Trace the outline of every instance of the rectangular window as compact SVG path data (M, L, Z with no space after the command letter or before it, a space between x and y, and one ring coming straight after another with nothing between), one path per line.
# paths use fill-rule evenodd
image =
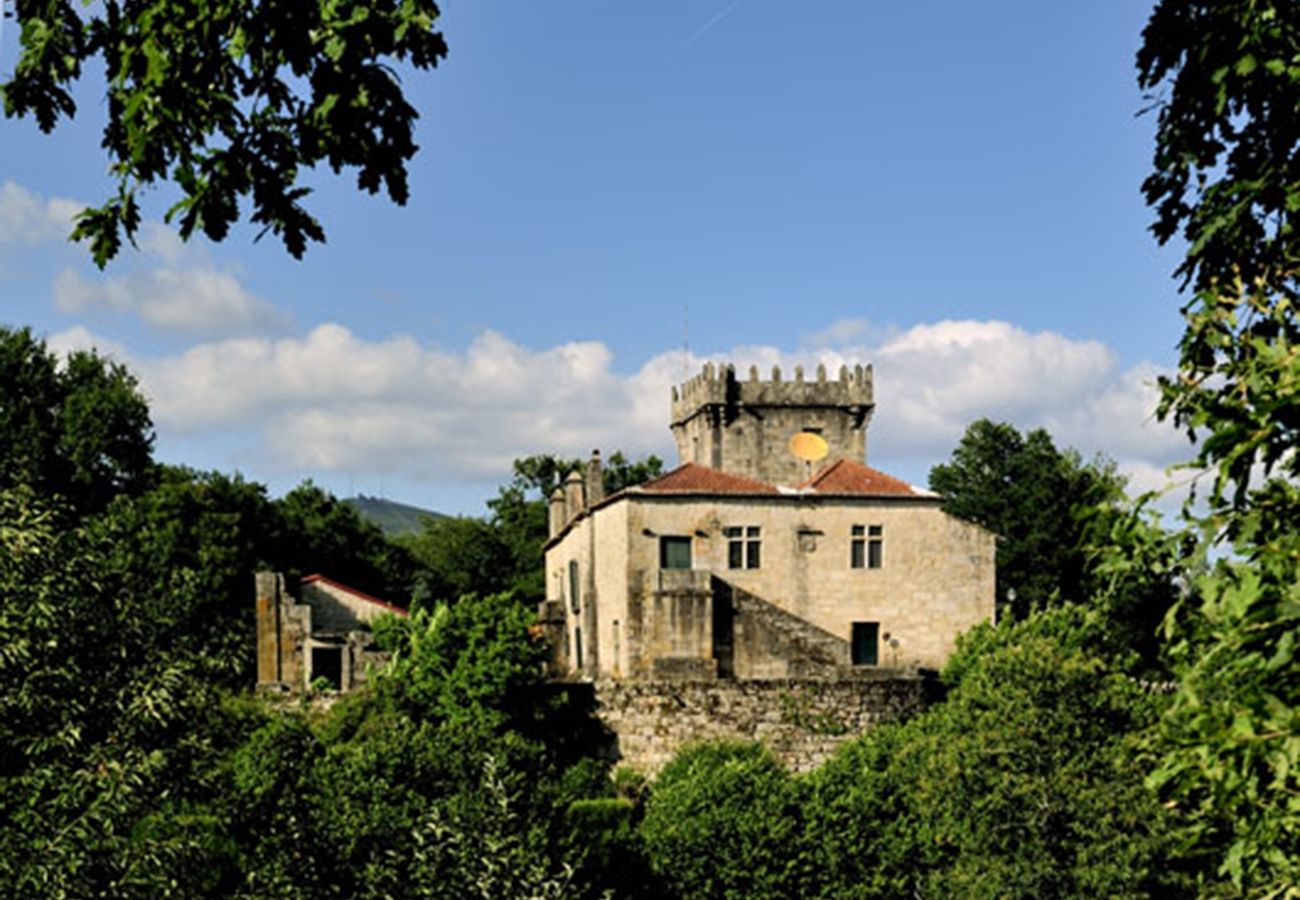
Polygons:
M850 567L856 569L868 568L877 570L883 566L883 527L879 525L852 525L851 530L850 553Z
M691 551L691 537L664 536L660 537L660 569L692 569Z
M878 660L879 622L853 622L852 627L852 634L851 645L853 666L877 666Z
M569 580L570 602L571 610L575 613L579 612L580 606L579 571L579 566L576 560L569 561Z
M577 627L574 631L574 639L575 651L576 669L581 670L583 667L583 648L581 627Z
M761 551L760 528L756 526L731 526L723 529L724 535L728 540L728 569L758 569L761 564Z
M311 652L311 672L313 685L317 682L327 682L327 689L334 690L340 690L342 685L342 647L312 647Z

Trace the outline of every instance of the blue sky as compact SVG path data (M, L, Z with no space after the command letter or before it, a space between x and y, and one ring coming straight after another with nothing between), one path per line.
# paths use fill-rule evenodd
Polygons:
M347 176L317 175L315 205L330 238L299 263L246 227L220 245L182 245L154 220L141 244L100 273L64 238L69 210L108 194L97 131L103 103L88 86L77 122L47 137L28 121L0 120L0 323L31 325L59 348L95 344L133 366L154 403L160 458L242 472L281 491L307 476L343 495L360 490L450 511L479 512L515 456L537 452L584 454L594 446L670 456L666 389L706 359L764 364L874 363L878 404L868 461L920 484L973 418L985 415L1049 428L1061 443L1112 455L1142 488L1188 451L1171 430L1150 421L1154 376L1171 365L1180 329L1173 251L1155 247L1138 187L1149 165L1152 124L1134 80L1133 58L1150 5L1125 2L768 2L456 2L445 3L442 24L452 52L440 69L404 80L422 116L407 208L358 193ZM12 21L0 39L0 74L9 72L16 50ZM160 190L145 210L156 221L168 200Z

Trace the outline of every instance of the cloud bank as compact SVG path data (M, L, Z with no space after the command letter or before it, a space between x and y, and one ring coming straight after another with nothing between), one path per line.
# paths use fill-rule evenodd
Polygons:
M1049 332L1030 332L1000 321L949 320L893 331L839 329L850 341L792 351L773 346L741 346L685 359L681 351L657 354L632 372L619 372L612 352L600 342L574 342L543 349L528 348L494 331L485 331L465 350L451 353L402 334L382 340L365 340L340 324L323 324L302 335L282 338L244 337L200 343L175 356L129 360L150 396L160 432L185 436L234 435L266 473L363 472L432 482L505 479L515 457L544 452L583 456L595 447L674 457L668 426L670 388L708 360L760 367L765 376L773 364L792 374L794 366L874 364L877 409L868 435L869 457L877 463L923 460L928 465L946 458L969 423L980 416L1009 421L1022 428L1045 426L1060 445L1112 455L1141 489L1163 485L1163 468L1190 455L1186 441L1169 426L1153 421L1156 369L1148 364L1124 369L1106 346ZM876 336L876 343L852 343L857 335ZM83 347L91 337L78 332L75 343Z

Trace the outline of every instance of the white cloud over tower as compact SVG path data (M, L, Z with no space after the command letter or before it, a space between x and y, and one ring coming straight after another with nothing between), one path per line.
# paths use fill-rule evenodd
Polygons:
M371 341L334 322L291 337L244 337L198 343L177 355L127 360L140 375L162 434L236 436L267 473L349 471L433 481L505 479L512 458L544 452L583 456L593 448L673 455L668 423L670 387L708 360L734 363L741 372L756 364L765 379L778 364L789 378L800 363L811 374L819 363L835 374L842 364L870 363L874 366L877 410L868 436L872 461L942 460L971 421L982 416L1049 430L1060 445L1111 454L1142 488L1156 486L1164 467L1190 454L1184 438L1151 416L1157 397L1154 366L1121 367L1115 355L1101 343L1022 329L1003 321L948 320L900 329L861 331L879 343L841 342L792 350L774 346L740 346L686 359L681 350L659 353L632 371L620 371L611 350L599 341L573 342L542 349L529 348L495 331L486 331L456 353L421 343L407 334ZM83 331L76 335L78 346L93 340Z

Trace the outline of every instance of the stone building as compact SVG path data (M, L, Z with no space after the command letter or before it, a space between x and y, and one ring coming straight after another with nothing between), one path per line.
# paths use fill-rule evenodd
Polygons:
M673 391L673 423L681 464L663 477L609 497L601 497L598 455L583 476L575 473L550 498L551 536L546 548L548 598L541 615L554 634L558 667L572 676L593 680L840 678L867 671L937 669L945 662L959 633L994 615L994 534L942 511L940 498L865 465L866 426L873 408L871 369L842 370L838 380L828 380L823 368L808 382L798 369L792 382L759 380L755 369L742 381L731 368L706 366L702 374ZM824 439L827 457L815 467L787 449L794 434L812 433Z
M260 572L255 575L256 601L258 688L298 693L318 685L340 693L354 690L365 681L367 665L386 663L388 657L373 643L371 624L382 614L408 615L406 610L316 573L301 579L299 601L287 593L281 573Z

